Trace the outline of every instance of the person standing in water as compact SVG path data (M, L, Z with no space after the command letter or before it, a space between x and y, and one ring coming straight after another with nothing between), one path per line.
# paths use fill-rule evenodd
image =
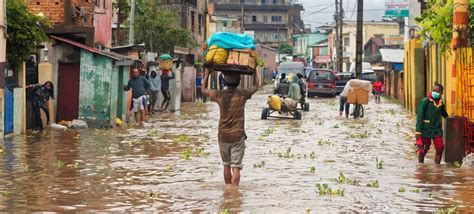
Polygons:
M160 84L160 78L158 78L158 75L156 71L154 70L153 69L150 73L149 77L150 87L150 105L147 107L149 108L148 111L149 113L154 114L155 106L158 99L158 95L161 87Z
M247 138L245 131L245 105L247 100L251 98L254 93L258 90L259 77L257 71L254 75L253 85L247 89L238 89L241 79L239 74L231 73L227 73L224 76L227 89L220 91L212 90L208 89L209 72L206 68L203 81L202 93L218 104L220 112L218 135L218 140L220 153L224 167L223 173L225 184L229 184L235 187L238 187L240 183L240 172L243 166L242 164L245 148L245 141Z
M135 119L136 123L143 125L145 120L146 108L147 104L146 97L147 91L151 90L150 89L150 83L145 77L141 76L139 70L135 68L133 71L133 75L126 86L124 86L124 90L127 91L132 90L132 101L131 110L134 114Z
M424 163L424 159L430 148L432 141L436 150L435 159L435 163L440 165L444 149L442 122L442 118L448 117L443 101L441 97L444 92L444 87L440 84L435 84L431 93L425 98L420 102L418 109L416 123L416 144L418 148L417 153L418 151L419 158L418 156L419 163Z
M171 71L172 76L169 76L169 70L162 70L161 81L161 89L164 99L161 105L161 111L163 112L167 112L169 104L171 99L171 95L169 89L169 84L170 80L175 79L175 74L172 72Z

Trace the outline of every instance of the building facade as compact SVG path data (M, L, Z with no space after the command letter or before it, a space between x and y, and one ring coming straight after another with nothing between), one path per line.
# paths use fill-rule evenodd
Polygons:
M5 83L4 78L6 63L6 29L6 0L0 0L0 133L3 137L4 129L4 91Z
M252 31L255 39L255 40L264 45L274 48L278 48L279 44L286 43L293 45L292 40L292 36L294 32L299 32L302 28L304 31L304 27L300 15L303 6L294 4L290 1L284 0L261 0L245 1L243 6L244 16L243 20L241 18L241 10L242 8L240 0L214 0L210 2L213 4L214 14L210 15L233 18L243 21L244 32Z
M370 22L364 22L363 29L363 44L365 44L373 37L385 38L387 36L400 35L400 28L399 23L395 22L377 21L372 21ZM348 71L351 63L355 61L356 39L357 29L355 21L344 21L343 24L343 71ZM330 35L329 44L331 50L332 56L332 62L336 62L335 61L337 57L336 55L335 36L335 31L334 29Z
M195 42L199 45L195 47L190 48L184 47L179 47L175 48L175 53L179 54L186 55L187 62L190 64L194 64L194 62L203 60L202 51L200 47L200 44L203 44L206 38L206 15L207 1L195 0L158 0L158 2L160 9L167 9L173 11L177 13L177 25L190 31Z
M95 41L95 46L107 47L111 47L112 43L112 19L113 15L112 0L95 0L94 19L94 23L95 31L94 35Z

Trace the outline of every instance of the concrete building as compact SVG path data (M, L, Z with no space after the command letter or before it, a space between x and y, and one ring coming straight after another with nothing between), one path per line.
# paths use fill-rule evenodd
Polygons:
M111 52L101 50L67 39L61 37L51 36L54 41L54 48L48 56L48 60L55 69L52 75L56 86L56 112L56 121L79 119L84 120L92 127L109 127L114 125L115 118L119 118L125 121L128 110L127 105L128 92L123 91L123 86L127 84L129 77L129 66L133 65L135 60L125 56Z
M253 0L253 1L244 1L244 12L243 25L245 31L253 31L254 38L262 44L274 48L278 48L279 43L287 43L293 46L292 39L294 32L304 32L304 26L301 19L300 14L303 9L301 5L293 4L292 1L284 0ZM241 0L213 0L209 2L212 4L213 10L211 15L233 18L241 20Z
M395 22L377 21L373 21L369 22L364 22L363 29L363 44L366 44L373 36L383 38L395 36L400 35L400 28L399 23ZM344 21L343 24L343 71L348 71L351 63L355 61L356 40L357 26L355 21ZM335 62L336 58L336 47L334 42L335 40L335 30L333 30L329 36L329 42L329 48L332 49L332 61Z
M327 43L328 37L326 34L322 34L318 32L317 33L294 35L294 55L298 55L307 60L308 65L314 67L320 67L319 64L327 63L323 60L324 56L328 56L328 50Z
M178 14L176 24L182 28L186 28L191 32L194 39L199 46L191 48L183 47L175 47L175 53L185 56L188 64L193 64L197 61L203 61L202 50L200 44L203 44L206 38L206 15L207 1L195 0L158 0L158 2L160 9L168 9L173 11Z
M5 79L4 79L6 63L6 39L7 41L6 34L6 0L0 0L0 136L3 136L4 130L4 97Z

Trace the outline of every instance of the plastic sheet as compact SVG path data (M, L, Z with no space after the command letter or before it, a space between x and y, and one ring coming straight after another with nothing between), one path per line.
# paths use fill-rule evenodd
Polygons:
M238 34L227 32L219 32L215 33L206 41L207 47L215 46L229 50L236 49L251 49L255 50L257 48L256 47L251 36L244 34Z

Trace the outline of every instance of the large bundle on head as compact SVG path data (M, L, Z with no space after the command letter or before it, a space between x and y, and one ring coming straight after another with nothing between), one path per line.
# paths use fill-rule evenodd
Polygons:
M369 99L369 95L372 90L372 85L370 81L354 79L349 81L348 81L343 91L339 96L343 96L347 97L347 102L351 104L368 104Z
M168 54L162 54L159 58L159 68L163 70L170 70L172 68L173 64L173 57Z
M245 66L251 69L255 69L255 51L256 47L251 36L244 34L238 34L226 32L219 32L214 34L207 40L206 45L208 49L206 56L206 62L229 67L230 66Z

